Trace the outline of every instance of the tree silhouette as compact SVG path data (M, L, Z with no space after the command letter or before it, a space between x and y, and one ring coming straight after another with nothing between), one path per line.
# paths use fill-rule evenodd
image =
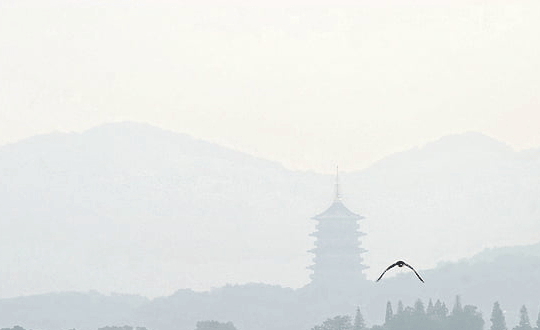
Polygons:
M477 311L477 307L470 305L465 305L463 311L463 325L462 330L483 330L484 321L480 312Z
M313 327L312 330L352 330L352 327L351 320L350 316L337 316L335 317L330 319L330 318L323 322L323 323L324 324Z
M426 316L425 321L426 325L422 328L432 330L442 330L446 329L448 321L447 318L448 311L445 305L438 299L434 305L431 299L429 300L428 306L426 310Z
M373 325L369 330L483 330L484 322L481 314L476 306L470 305L461 306L461 298L457 295L455 304L453 308L452 313L448 314L448 309L444 303L439 300L435 303L430 299L426 310L421 299L416 300L414 306L408 306L404 307L400 300L398 303L398 313L394 314L391 302L389 300L386 305L385 325ZM337 316L333 318L329 318L320 325L315 326L310 330L368 330L359 307L357 307L353 325L350 316ZM507 330L505 323L504 316L497 301L494 305L491 319L492 325L489 330ZM518 329L516 330L533 330L532 329Z
M456 296L455 303L452 311L452 315L456 315L456 316L462 313L463 313L463 308L462 308L460 296Z
M493 306L492 314L490 320L492 324L490 328L490 330L507 330L504 314L503 313L498 302L495 302Z
M390 301L388 301L386 307L385 320L385 324L388 324L390 322L394 315L393 316L393 311L392 306Z
M450 329L461 329L463 326L462 318L463 310L459 296L456 296L454 307L452 308L452 312L449 316L448 319L448 325Z
M426 315L430 318L434 318L435 313L434 308L434 306L431 298L430 297L427 308L426 309Z
M425 314L424 306L423 302L419 299L415 302L414 311L415 309L415 315L420 316L424 316Z
M232 322L223 323L216 321L213 320L209 321L201 321L197 322L195 330L237 330L235 326L234 326Z
M447 308L445 303L443 301L442 306L442 311L444 312L444 316L447 316L449 311L448 308Z
M419 330L417 324L415 316L415 311L413 307L407 306L403 311L398 317L393 318L391 324L392 324L391 329L394 330Z
M353 326L352 329L355 330L362 330L366 329L366 327L364 319L360 311L359 307L357 307L356 313Z
M100 328L97 329L99 330L133 330L133 327L131 326L126 325L122 326L107 326Z
M399 300L398 303L397 311L397 315L402 314L404 310L404 308L403 304L401 300Z
M482 330L484 322L481 313L477 311L477 306L467 305L462 308L460 296L456 296L456 300L452 312L448 318L448 323L449 329L454 330Z
M12 328L4 328L0 329L1 330L26 330L23 327L16 325Z
M448 309L447 309L446 305L439 300L437 300L434 306L434 313L435 319L440 320L442 320L446 318L448 313Z
M518 326L514 327L513 330L532 330L532 327L531 327L527 309L525 305L524 304L520 310L520 320Z

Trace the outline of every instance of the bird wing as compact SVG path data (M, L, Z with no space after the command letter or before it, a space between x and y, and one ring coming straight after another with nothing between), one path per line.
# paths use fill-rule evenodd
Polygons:
M412 270L413 270L413 271L419 279L420 281L424 283L424 281L416 271L413 267L406 263L403 264L406 266Z
M398 264L398 262L397 262L393 264L388 267L380 276L376 281L377 282L379 281L388 270L392 268Z

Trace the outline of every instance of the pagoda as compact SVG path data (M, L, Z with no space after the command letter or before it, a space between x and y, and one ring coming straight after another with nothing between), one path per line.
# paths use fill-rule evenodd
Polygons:
M336 286L354 286L360 284L365 281L365 275L361 272L368 267L362 264L363 259L360 254L368 251L360 247L360 237L366 234L359 231L359 226L358 221L364 218L363 217L350 211L343 203L341 198L339 186L339 173L336 174L335 195L334 201L328 209L312 218L317 221L316 231L309 235L316 238L315 244L315 248L308 252L315 254L313 266L307 267L313 271L311 275L311 285L331 287Z

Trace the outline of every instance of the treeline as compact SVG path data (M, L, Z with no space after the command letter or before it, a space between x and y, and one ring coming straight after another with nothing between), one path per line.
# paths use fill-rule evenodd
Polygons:
M196 326L196 330L237 330L233 323L231 322L223 323L216 321L211 320L213 321L201 321L197 322Z
M476 306L468 305L463 306L458 295L450 312L444 302L437 300L434 304L430 298L427 308L420 299L415 302L414 306L410 306L404 307L400 300L395 313L391 302L388 302L386 308L385 321L383 325L375 325L370 328L366 326L363 317L359 308L357 308L355 317L345 316L338 316L328 319L321 324L314 327L310 330L424 330L483 330L485 322L481 314L478 310ZM493 308L490 320L490 330L510 330L507 326L503 312L498 302L494 302ZM513 330L540 330L540 311L534 328L530 321L526 306L523 306L520 311L520 319L519 324L510 329Z
M136 327L125 325L123 326L108 326L100 328L97 329L99 330L147 330L146 327Z
M540 311L534 326L530 321L526 306L522 306L520 310L520 319L518 324L512 328L507 327L504 313L498 302L494 303L490 319L490 328L484 327L485 321L476 306L470 305L463 306L458 295L450 312L445 303L437 300L434 304L430 298L426 308L422 300L418 299L413 306L404 306L400 300L395 311L391 302L387 302L384 324L380 325L367 326L359 308L356 309L356 313L354 317L347 315L339 315L325 320L322 324L314 326L311 330L481 330L485 329L494 330L540 330ZM232 322L223 323L216 321L209 320L196 322L195 330L237 330ZM143 327L121 326L107 326L97 330L148 330ZM0 330L26 330L18 325L11 328L4 328Z
M124 326L108 326L100 328L97 329L99 330L147 330L147 328L145 327L135 327L126 325ZM12 328L1 328L0 330L26 330L22 327L17 325ZM69 329L72 330L76 330L74 329Z
M216 321L199 321L196 325L196 330L237 330L232 322L228 322L224 323ZM126 325L124 326L108 326L97 329L99 330L148 330L144 327L135 327ZM22 327L17 325L12 328L1 328L0 330L27 330ZM74 328L69 330L75 330Z

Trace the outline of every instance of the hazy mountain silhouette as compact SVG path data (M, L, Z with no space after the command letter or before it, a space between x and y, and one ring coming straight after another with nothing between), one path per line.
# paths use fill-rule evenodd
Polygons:
M540 244L530 246L520 246L487 250L471 258L454 263L443 264L433 269L422 271L427 283L420 283L413 273L403 273L378 283L366 282L366 286L359 291L334 295L328 292L312 292L305 288L296 290L260 284L221 287L208 292L195 292L191 290L179 290L171 295L150 300L137 296L115 295L107 296L96 293L60 293L5 299L0 299L0 326L19 324L26 328L53 330L72 328L87 330L110 325L132 324L158 330L188 329L193 328L197 321L214 319L223 321L232 321L239 329L284 330L308 328L331 316L352 314L357 305L371 325L383 323L386 301L391 300L396 307L398 299L409 305L421 297L426 303L429 298L444 300L451 309L455 295L460 295L465 303L479 306L486 321L489 317L493 301L499 301L504 309L507 323L510 327L518 323L520 305L527 304L531 309L531 313L536 313L538 295L536 289L540 284L540 258L537 254ZM490 255L490 260L483 260L486 254Z
M506 320L510 328L516 325L519 319L519 309L524 303L532 309L532 315L536 315L538 306L538 292L537 288L540 284L540 243L530 245L516 246L492 249L487 249L470 258L451 263L443 263L433 269L421 271L426 281L426 285L414 285L414 278L405 273L399 275L386 282L384 298L396 302L402 300L407 303L412 303L419 297L426 301L430 298L436 299L440 298L445 300L448 305L453 303L455 295L459 295L469 303L478 306L483 313L485 320L489 319L493 303L498 300L504 308ZM377 304L384 305L384 299L374 295L374 300L381 299ZM377 311L379 320L384 317L383 311Z
M79 134L53 134L37 137L0 148L0 191L3 237L0 243L2 265L29 277L6 278L10 274L0 273L0 283L12 282L11 286L1 291L4 296L59 290L90 290L132 292L154 295L170 293L184 286L190 287L201 281L197 277L216 278L213 287L237 280L229 275L239 269L247 271L241 280L247 282L253 279L260 281L286 283L292 272L298 274L289 285L301 286L309 277L302 264L309 264L308 250L312 243L308 235L314 224L308 218L329 200L333 183L332 178L310 173L288 171L276 163L255 158L239 152L146 125L131 123L119 123L101 126ZM263 271L253 275L253 267ZM29 275L39 271L40 277Z
M332 200L334 176L287 170L277 163L256 158L227 148L147 125L127 122L103 125L81 133L42 135L0 148L0 208L2 232L0 263L12 271L0 273L0 283L11 283L0 291L3 296L70 290L92 290L137 293L154 296L169 294L180 288L202 289L237 282L262 282L300 288L308 282L309 249L314 245L308 234L315 229L310 217L324 210ZM422 147L389 156L363 171L342 174L342 191L347 208L366 217L359 225L364 233L363 244L369 251L365 256L369 278L376 278L386 265L399 257L425 269L445 260L457 260L488 247L538 242L540 227L540 150L516 152L504 144L478 133L466 133L446 137Z
M308 283L310 256L307 252L314 245L309 233L314 231L314 222L309 218L325 209L332 200L334 177L329 175L287 170L277 163L257 158L183 135L136 123L118 123L100 126L82 133L41 135L0 148L0 229L0 263L5 271L0 272L0 293L5 297L57 291L129 292L152 296L166 296L182 288L202 289L237 282L259 282L299 288ZM397 258L407 260L423 271L443 261L458 260L490 247L538 242L540 207L540 150L514 151L504 144L478 133L466 133L446 137L422 147L389 156L365 170L341 175L343 200L349 209L366 217L360 224L367 253L368 278L376 279L380 271ZM456 293L485 309L498 299L504 307L506 294L521 292L509 304L529 303L528 293L538 286L535 254L507 258L491 249L466 263L451 264L425 273L426 287L399 285L408 275L385 279L384 285L365 290L380 290L370 305L353 298L335 307L335 311L359 302L368 320L378 320L387 299L402 297L418 298L419 293L452 301ZM218 296L222 302L237 294L236 290L198 293L186 290L139 305L135 325L168 327L181 320L192 322L190 313L180 317L175 311L182 307L197 309L183 295L200 297L206 306ZM248 322L232 318L242 309L258 309L250 301L254 294L247 293L238 299L240 305L215 303L215 310L240 328ZM13 305L17 300L7 299L0 302L12 307L0 308L0 326L14 326ZM326 305L303 310L307 320L323 321ZM263 305L270 306L274 299L281 301L292 291L273 287ZM114 308L114 319L132 307L123 303ZM241 289L245 292L268 291L264 285ZM502 286L501 295L489 287L486 283ZM76 328L103 326L89 321ZM35 305L20 305L22 310L31 311ZM29 321L26 327L45 328ZM57 328L68 328L67 323L58 322ZM521 285L515 290L508 288L509 283ZM539 247L526 247L525 251L537 251ZM33 313L28 320L39 317L41 313ZM53 310L58 303L45 304ZM166 311L173 313L168 320Z
M472 263L491 262L496 260L500 258L517 258L521 257L525 258L530 257L540 257L540 243L536 243L538 244L526 245L512 246L506 247L492 248L486 249L467 260Z
M422 147L389 156L363 171L349 174L344 179L348 186L347 195L350 209L359 211L368 218L363 229L369 234L364 238L365 246L371 251L366 256L366 263L381 269L380 258L390 263L395 257L395 247L399 246L400 258L424 266L435 266L437 260L457 260L466 256L471 256L487 247L537 243L540 224L537 220L540 216L540 156L540 150L531 150L524 152L516 152L504 144L478 133L466 133L446 137ZM393 244L383 246L382 237ZM438 258L427 258L430 253Z
M130 322L133 318L134 311L141 305L148 303L148 299L140 296L118 295L105 296L96 292L81 293L75 292L65 292L63 293L54 293L6 299L0 299L0 324L24 325L25 329L70 329L75 327L79 329L95 329L112 324L125 324Z

